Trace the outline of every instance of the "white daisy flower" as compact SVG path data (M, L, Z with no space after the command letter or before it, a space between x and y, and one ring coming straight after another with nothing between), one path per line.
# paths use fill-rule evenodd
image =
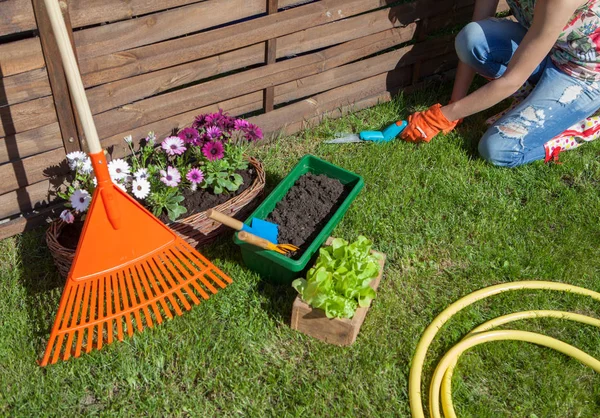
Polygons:
M77 169L79 163L84 161L88 157L87 156L84 152L80 151L75 151L66 155L67 160L70 168L72 170L76 170L76 167Z
M146 179L142 178L141 179L137 179L133 181L132 186L132 192L136 198L140 199L144 199L149 195L150 191L150 184Z
M147 179L149 175L148 171L149 170L145 168L141 168L134 173L134 178L137 180L143 179Z
M126 178L130 173L130 167L127 162L122 159L116 159L108 163L108 167L110 175L113 180L118 180Z
M84 212L88 209L91 199L90 194L85 190L78 189L70 196L70 203L74 209L80 212Z
M88 156L81 164L81 166L79 170L82 174L90 174L93 170L91 159Z
M61 212L60 217L64 222L68 224L72 224L74 221L74 216L70 210L66 209Z
M132 136L133 135L128 135L124 137L124 141L129 145L131 145L133 141Z

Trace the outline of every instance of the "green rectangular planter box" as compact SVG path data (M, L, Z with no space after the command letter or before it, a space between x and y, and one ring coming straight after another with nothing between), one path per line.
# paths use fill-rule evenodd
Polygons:
M272 251L267 251L243 242L238 239L236 233L233 241L240 246L243 260L247 267L261 275L261 277L274 284L289 285L296 278L303 274L310 262L316 257L318 250L330 235L335 226L340 222L350 205L364 185L364 180L358 175L311 155L306 155L300 161L248 218L245 223L249 225L252 218L265 219L275 208L277 203L284 198L288 191L301 176L309 172L315 174L324 174L331 178L338 179L342 184L350 186L351 190L344 201L307 249L297 261Z

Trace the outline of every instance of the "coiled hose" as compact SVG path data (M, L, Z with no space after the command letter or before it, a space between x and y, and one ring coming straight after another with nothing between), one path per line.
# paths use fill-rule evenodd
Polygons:
M514 313L491 320L474 329L460 342L445 354L435 370L430 387L429 404L430 417L441 418L440 409L440 394L444 417L449 418L456 418L451 393L451 380L453 371L461 354L475 346L491 341L512 340L529 342L551 348L578 360L585 365L600 373L600 361L580 350L559 340L537 333L514 330L491 330L494 328L518 320L534 318L549 317L569 320L595 326L600 328L600 320L595 318L569 312L541 310ZM600 293L585 288L561 283L544 281L522 281L497 285L482 289L462 298L448 307L434 319L424 332L414 354L409 379L409 396L412 418L425 418L421 394L422 375L424 362L430 345L443 325L458 312L480 300L508 291L523 290L552 290L588 296L600 302Z

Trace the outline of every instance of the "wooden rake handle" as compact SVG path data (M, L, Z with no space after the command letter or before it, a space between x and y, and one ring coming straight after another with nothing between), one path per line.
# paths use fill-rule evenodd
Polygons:
M245 231L239 231L238 234L238 238L242 241L247 243L258 247L264 249L279 252L277 247L269 241L265 239L252 234Z
M233 229L239 231L243 230L244 223L236 219L226 215L213 209L209 209L206 213L208 218L212 219Z
M96 154L102 151L97 132L81 78L77 63L58 0L44 0L46 8L61 56L71 95L75 103L76 108L83 127L90 154Z

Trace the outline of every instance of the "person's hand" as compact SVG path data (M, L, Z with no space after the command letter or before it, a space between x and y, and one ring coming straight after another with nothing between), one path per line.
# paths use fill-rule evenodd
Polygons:
M417 112L408 117L408 127L401 133L401 138L409 142L428 142L440 132L448 133L455 128L459 121L450 121L441 113L441 104L436 104L423 112Z

